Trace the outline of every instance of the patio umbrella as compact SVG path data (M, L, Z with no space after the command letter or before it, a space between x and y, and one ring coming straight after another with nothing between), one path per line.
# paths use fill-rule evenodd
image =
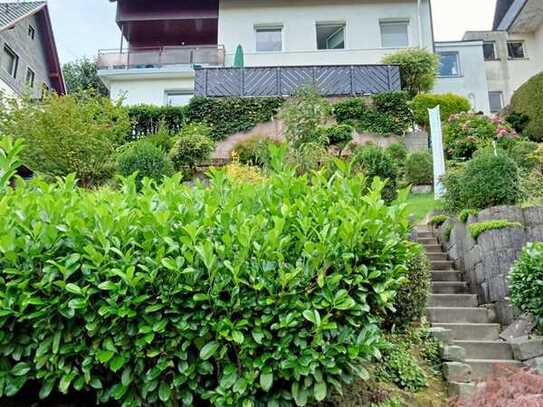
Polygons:
M235 55L234 62L233 66L239 68L245 67L244 66L244 54L243 49L241 45L238 45Z

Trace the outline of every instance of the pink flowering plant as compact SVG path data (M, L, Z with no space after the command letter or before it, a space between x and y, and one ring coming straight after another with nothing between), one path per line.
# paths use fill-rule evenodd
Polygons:
M505 120L499 116L489 117L469 112L465 112L457 114L451 115L444 129L444 138L447 157L450 159L462 161L469 160L477 150L490 144L496 142L499 147L506 148L516 139L519 138L517 134Z

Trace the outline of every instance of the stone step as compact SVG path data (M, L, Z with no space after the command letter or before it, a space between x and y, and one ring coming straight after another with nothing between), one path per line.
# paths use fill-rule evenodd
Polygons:
M439 270L435 270L433 271L432 272L432 281L438 282L449 281L462 281L462 273L457 271L452 270L448 271Z
M418 243L422 244L423 245L437 245L438 243L437 239L434 237L418 237L417 239Z
M480 359L503 360L513 360L514 358L511 345L507 342L499 341L455 340L453 344L464 348L466 352L466 357L469 359Z
M439 327L451 330L452 340L478 340L485 341L483 340L493 341L499 339L500 325L493 323L433 323L432 327Z
M418 231L417 229L417 238L432 238L434 237L432 232L430 231Z
M437 252L435 253L427 253L428 258L432 261L444 261L448 260L448 257L446 253L441 252Z
M434 307L476 307L478 304L478 300L476 295L472 294L431 294L429 301L429 306Z
M424 248L428 254L437 253L443 253L443 251L442 247L438 244L429 244L427 245L423 245Z
M433 323L488 323L490 322L488 310L485 308L479 308L473 307L469 308L465 307L427 307L427 313L429 320Z
M466 282L461 281L457 282L445 281L439 281L437 282L432 282L432 293L439 294L463 294L468 292L468 287Z
M454 262L449 260L433 260L435 261L431 261L431 269L434 270L452 270L454 265Z
M472 369L472 380L478 381L482 381L494 376L499 376L506 373L509 369L522 368L522 363L518 361L512 360L477 359L466 359L466 363L470 365Z

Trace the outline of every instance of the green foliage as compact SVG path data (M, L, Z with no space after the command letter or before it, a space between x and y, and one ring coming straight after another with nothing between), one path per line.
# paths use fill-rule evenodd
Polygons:
M431 185L433 182L433 160L432 155L428 152L416 152L409 155L405 163L405 179L408 184L415 185Z
M470 216L476 216L478 215L480 211L475 209L464 209L459 213L458 217L461 222L465 224L465 222L466 224Z
M345 124L340 124L327 127L321 128L321 130L324 133L323 136L327 140L329 145L334 145L338 146L343 149L353 140L354 129L352 126Z
M172 134L179 132L182 128L186 120L186 108L177 106L161 106L140 104L128 107L127 111L133 126L128 138L134 140L157 133L161 130L170 132Z
M77 93L83 91L95 91L99 96L109 97L109 90L98 76L97 71L96 61L88 58L83 58L72 62L64 64L62 68L65 82L69 93Z
M52 176L64 176L74 172L82 185L89 186L99 184L111 177L114 169L114 151L129 131L130 122L125 110L119 103L112 103L108 97L97 97L91 93L62 96L50 95L40 103L24 98L20 100L6 99L0 101L0 133L9 136L23 140L26 146L22 158L24 163L35 171Z
M433 225L434 226L440 226L444 223L449 220L449 217L446 215L436 215L430 219L429 224Z
M375 106L376 111L391 117L395 124L395 129L392 133L400 135L404 134L413 123L413 113L409 105L409 101L410 99L408 93L401 91L403 92L389 92L377 94L372 97L374 108Z
M533 141L539 142L543 142L543 72L536 75L522 85L514 94L511 101L511 111L521 115L525 115L530 119L523 130L523 135L529 138Z
M518 222L513 222L506 220L491 220L486 222L474 223L468 226L468 230L473 239L477 240L480 235L488 231L508 228L517 227L523 227L523 225Z
M521 184L521 173L516 163L502 151L498 150L495 154L493 151L483 151L470 161L461 169L450 171L445 178L445 184L447 191L444 197L445 208L453 212L458 212L464 209L483 209L494 206L513 204L517 203L522 199Z
M378 177L386 181L386 186L383 192L383 198L388 202L390 202L396 198L397 193L398 173L398 169L393 159L386 152L383 148L372 145L365 146L356 148L353 153L353 163L360 168L368 178Z
M534 170L524 174L521 180L521 184L522 194L524 199L524 203L528 204L532 203L537 204L543 204L543 174L539 171L534 169Z
M214 144L210 137L211 130L206 125L200 124L190 124L185 126L176 138L175 142L169 153L169 157L173 163L176 169L191 168L193 169L197 166L209 160L214 149Z
M171 149L175 141L175 135L171 133L163 121L159 126L157 131L145 137L142 141L145 141L159 148L164 152L168 153Z
M0 395L15 395L27 381L42 384L41 397L46 397L53 391L94 391L100 403L115 401L124 406L178 405L249 406L253 405L302 406L314 400L322 400L356 377L368 380L366 365L379 354L377 315L390 308L412 253L412 244L407 240L408 223L403 205L385 206L380 197L383 184L376 181L362 200L362 192L368 189L364 177L340 172L331 178L322 173L314 173L310 181L287 169L251 186L230 181L222 171L211 172L210 185L181 185L179 175L166 180L159 186L146 182L138 194L133 178L121 180L121 192L104 188L93 192L77 188L73 176L49 185L36 179L0 197ZM284 164L284 156L272 161Z
M411 392L417 392L428 386L428 379L423 369L418 364L414 356L410 353L408 344L402 343L390 343L387 350L384 353L383 365L380 369L380 376L386 381L396 384L399 388L407 390Z
M512 304L516 306L520 311L532 314L540 329L543 327L543 294L541 281L543 281L543 243L539 242L535 243L530 243L525 247L516 263L514 265L510 274L509 279L510 297Z
M438 56L432 52L420 49L405 49L386 56L383 60L383 64L396 64L400 66L401 74L402 87L411 97L415 97L417 94L432 91L437 77L439 62Z
M282 143L280 141L258 136L256 136L245 141L236 144L232 152L237 158L241 164L258 166L261 167L267 166L270 162L270 145L278 145Z
M333 106L333 112L335 116L338 123L348 123L358 119L363 116L365 111L367 110L366 101L364 98L358 97L353 98L346 98L342 99Z
M429 126L429 117L428 110L440 105L441 120L446 123L452 115L464 112L469 112L471 109L471 105L468 99L462 96L450 93L446 94L428 94L419 94L412 100L411 105L416 123L422 126Z
M452 223L448 223L445 225L444 232L444 236L447 241L449 241L450 240L453 229L453 225Z
M136 181L136 185L140 190L143 178L149 178L157 182L161 182L164 177L173 175L174 172L172 163L163 150L147 141L140 141L134 143L126 148L117 158L117 164L118 172L123 176L129 176L137 172Z
M233 134L250 130L260 123L269 121L276 115L284 101L284 98L274 97L244 98L239 97L223 98L219 99L215 98L198 97L194 97L186 108L186 118L190 122L202 123L208 125L211 129L211 138L215 141L221 140Z
M407 272L405 281L402 285L396 297L394 306L395 310L386 315L383 325L389 329L393 328L401 330L408 328L413 321L420 321L425 314L431 282L430 262L420 246L418 252L410 261L407 266Z
M0 193L3 193L9 185L12 178L16 173L21 164L20 155L23 148L23 142L20 140L14 140L9 137L0 137Z
M526 115L521 113L516 113L515 112L508 114L505 118L505 119L512 127L516 132L520 134L524 131L528 124L530 120L529 116Z
M301 88L293 97L288 99L281 109L280 116L284 122L285 134L289 146L294 149L298 149L302 146L307 143L325 144L326 140L320 130L321 127L325 126L331 117L332 109L331 105L312 88Z
M386 149L387 154L391 156L398 164L399 165L403 163L406 159L409 153L407 148L404 143L399 142L398 143L394 143L389 145Z
M511 147L508 152L510 157L515 161L520 168L525 170L530 171L534 169L538 166L538 160L534 153L535 153L539 145L537 143L525 140L519 140L518 142L514 143Z

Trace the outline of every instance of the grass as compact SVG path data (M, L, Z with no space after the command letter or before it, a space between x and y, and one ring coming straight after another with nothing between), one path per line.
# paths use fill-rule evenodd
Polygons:
M407 202L408 206L407 207L409 214L415 216L417 222L423 220L431 211L435 209L439 209L440 205L439 201L435 201L433 193L427 193L423 194L411 194Z

